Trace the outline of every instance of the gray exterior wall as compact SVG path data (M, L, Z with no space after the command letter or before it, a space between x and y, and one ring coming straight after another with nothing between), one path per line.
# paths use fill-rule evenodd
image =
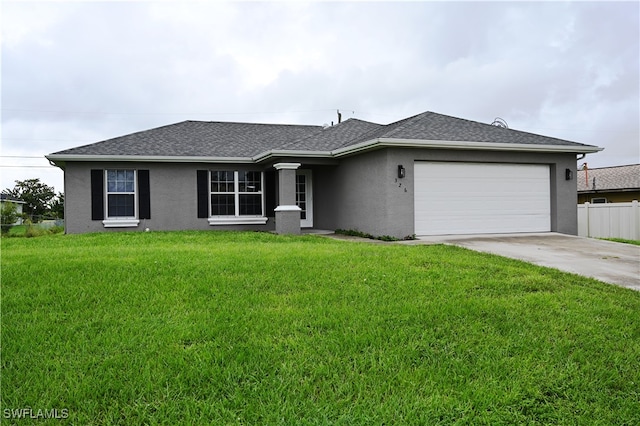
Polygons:
M67 233L130 231L142 231L146 228L152 230L234 230L239 229L262 230L272 230L274 226L273 218L269 218L267 225L224 225L210 226L206 218L197 218L197 193L196 170L220 169L225 170L241 169L246 170L263 170L260 166L245 165L241 167L225 164L163 163L83 163L67 163L65 173L65 224ZM90 174L91 169L113 169L116 168L149 170L150 184L151 218L141 221L137 227L105 228L101 220L91 221L91 197Z
M413 234L413 202L412 183L409 178L397 179L397 164L395 159L390 156L390 151L385 149L366 153L344 159L335 167L324 167L314 171L314 208L315 227L322 229L340 229L357 230L378 236L387 235L402 237Z
M512 163L545 164L550 166L551 201L551 231L577 235L577 217L576 154L567 154L429 149L387 148L343 158L333 164L313 164L307 159L285 159L302 163L301 169L311 169L313 176L314 204L314 229L353 229L379 236L386 235L403 238L414 234L414 162L421 161L500 162ZM266 225L209 226L207 219L197 219L196 184L196 169L245 169L266 170L271 166L245 165L234 167L227 165L180 163L68 163L65 172L65 220L68 233L115 231L168 230L230 230L235 229L274 230L273 212L266 211L270 217ZM151 219L141 221L136 228L104 228L102 221L91 221L90 169L125 168L145 169L150 170ZM404 179L397 178L397 166L402 164L407 173ZM566 182L564 173L567 168L573 171L574 179Z
M577 235L576 154L558 153L559 154L516 152L389 148L345 158L336 167L324 167L314 172L315 204L315 227L325 229L353 229L379 236L386 235L403 238L414 234L414 165L416 161L444 161L533 164L545 164L550 166L550 189L551 231ZM407 171L404 179L397 179L397 165L403 165ZM565 180L565 169L573 170L574 180Z

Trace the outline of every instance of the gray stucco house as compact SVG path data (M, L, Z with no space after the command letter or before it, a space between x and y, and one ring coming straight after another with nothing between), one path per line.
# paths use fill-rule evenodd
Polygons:
M121 230L200 230L225 229L272 230L281 233L299 233L301 228L352 229L376 235L393 236L550 231L577 234L576 154L596 153L602 148L427 112L386 125L351 119L329 127L317 126L188 121L139 132L50 154L46 157L64 171L66 232L73 233Z

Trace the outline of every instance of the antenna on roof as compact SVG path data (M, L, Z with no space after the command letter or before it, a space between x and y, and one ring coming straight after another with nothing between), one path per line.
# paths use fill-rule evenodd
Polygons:
M508 129L509 128L507 122L503 119L497 116L491 124L492 125L499 127Z

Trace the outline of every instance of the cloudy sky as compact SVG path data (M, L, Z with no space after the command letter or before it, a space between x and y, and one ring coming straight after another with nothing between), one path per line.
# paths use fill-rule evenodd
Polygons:
M35 177L63 192L63 172L48 165L45 154L183 120L235 121L319 125L337 120L336 109L340 109L344 120L351 117L386 124L427 110L487 123L500 116L512 128L604 147L603 152L586 156L590 167L640 163L640 39L638 2L184 2L49 2L1 1L1 189L13 186L14 180Z

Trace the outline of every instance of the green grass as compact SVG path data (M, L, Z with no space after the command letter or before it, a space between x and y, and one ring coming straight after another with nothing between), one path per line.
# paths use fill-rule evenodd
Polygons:
M60 234L64 232L64 226L46 226L42 224L26 225L15 225L11 227L6 235L2 235L2 237L26 237L28 238L54 234Z
M615 242L626 243L624 244L640 245L640 240L633 240L618 238L604 238L602 239Z
M2 362L0 415L19 408L68 410L68 419L39 420L38 424L339 424L343 425L398 424L506 424L640 424L640 293L517 261L449 246L380 245L342 242L315 236L282 236L260 233L193 232L156 232L2 238Z

